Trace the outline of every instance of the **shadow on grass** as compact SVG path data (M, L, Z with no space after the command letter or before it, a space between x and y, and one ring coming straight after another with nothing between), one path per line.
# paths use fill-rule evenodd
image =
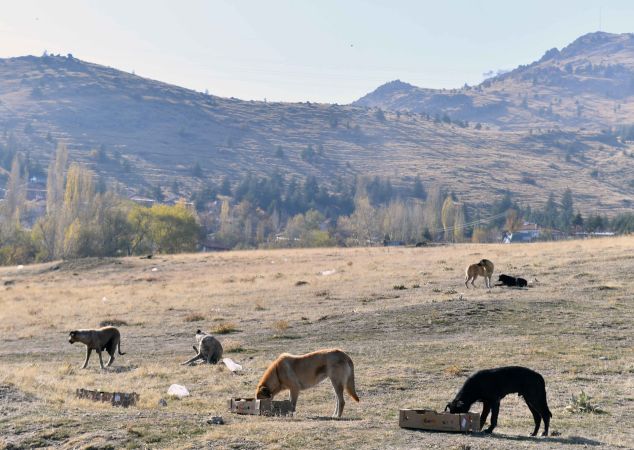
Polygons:
M106 372L123 373L130 372L137 369L139 367L130 365L131 366L115 366L107 367L102 371Z
M501 434L488 434L480 433L475 436L496 439L500 439L516 441L531 441L550 442L564 444L594 446L601 446L605 444L602 442L578 436L571 436L567 437L557 436L537 437L529 436L507 435Z
M306 420L325 421L344 421L342 422L351 421L361 421L362 419L357 417L337 418L338 417L326 416L306 416L305 418Z

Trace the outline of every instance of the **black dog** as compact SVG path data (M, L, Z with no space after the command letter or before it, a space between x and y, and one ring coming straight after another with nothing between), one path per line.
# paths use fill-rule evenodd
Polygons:
M527 287L527 281L523 278L517 278L503 274L499 276L498 280L500 283L494 286Z
M468 378L452 402L448 403L445 409L452 413L464 413L468 412L472 404L478 401L483 402L483 410L481 416L480 427L483 428L490 410L492 412L491 423L484 433L491 433L497 424L500 402L502 398L511 393L516 393L524 399L534 418L535 428L531 436L535 436L539 429L542 418L544 422L544 429L543 436L548 436L549 423L552 416L547 404L544 378L538 373L528 368L516 366L510 366L478 371Z

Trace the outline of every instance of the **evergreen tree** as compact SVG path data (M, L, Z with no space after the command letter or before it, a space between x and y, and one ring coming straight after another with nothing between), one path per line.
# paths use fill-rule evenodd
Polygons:
M419 175L418 174L415 178L413 187L412 192L412 196L419 199L424 200L426 197L426 193L423 185Z
M559 219L559 225L563 231L568 231L573 223L574 217L574 208L572 192L568 187L562 195L561 203L561 207Z
M554 228L557 226L558 218L558 208L554 198L552 191L549 196L543 212L543 225L549 228Z

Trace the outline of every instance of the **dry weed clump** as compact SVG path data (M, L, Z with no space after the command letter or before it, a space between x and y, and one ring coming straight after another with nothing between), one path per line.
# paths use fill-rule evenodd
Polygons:
M228 334L239 331L238 330L236 324L232 322L222 322L218 324L212 329L212 334Z
M205 320L205 316L199 313L190 313L184 318L185 322L196 322Z
M255 311L262 311L266 310L266 309L260 301L257 301L255 304Z
M452 376L456 377L462 375L465 371L465 370L456 365L452 365L444 369L444 373L450 376Z
M124 320L118 319L108 319L101 321L98 325L102 327L109 326L116 326L114 327L123 326L127 326L128 322Z
M284 332L285 331L289 328L289 324L288 321L284 320L278 320L273 324L273 328L278 331L280 332Z

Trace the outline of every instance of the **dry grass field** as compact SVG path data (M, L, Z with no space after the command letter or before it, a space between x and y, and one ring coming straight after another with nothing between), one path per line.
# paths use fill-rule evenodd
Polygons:
M374 248L256 251L117 259L93 259L0 269L0 445L9 448L57 447L76 448L388 448L513 449L634 448L634 390L634 278L634 236L608 239L520 245L462 245L428 248ZM526 365L544 374L552 414L551 437L528 438L534 422L523 401L512 395L502 401L498 428L492 437L408 431L397 427L399 407L425 407L441 410L472 371L509 364ZM282 352L302 353L325 347L340 347L354 359L359 403L348 400L342 420L331 420L335 397L328 381L300 395L297 414L291 419L231 415L226 409L227 397L253 394L257 381L269 362ZM68 344L67 336L70 329L96 327L104 320L121 321L123 356L118 356L112 368L101 371L95 354L83 371L84 346ZM215 333L225 347L225 355L245 366L241 375L233 375L223 366L181 366L193 353L194 333L198 327ZM497 272L524 276L531 284L530 289L485 288L480 278L474 291L463 286L464 267L486 256L495 262ZM139 392L140 405L122 409L73 398L76 388ZM605 414L573 414L566 410L571 398L584 390ZM187 386L192 395L179 401L165 395L172 382ZM207 418L222 414L226 425L207 425ZM159 406L159 399L165 398L168 406Z

